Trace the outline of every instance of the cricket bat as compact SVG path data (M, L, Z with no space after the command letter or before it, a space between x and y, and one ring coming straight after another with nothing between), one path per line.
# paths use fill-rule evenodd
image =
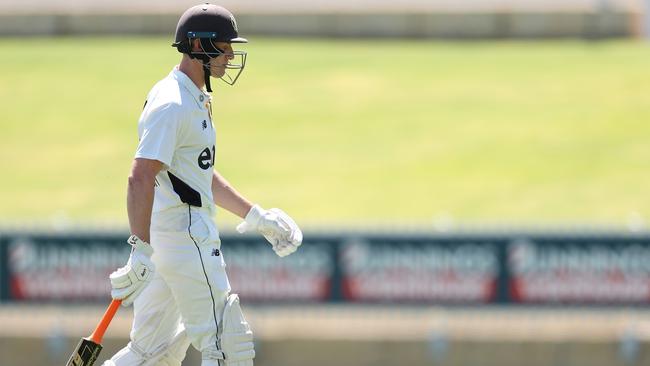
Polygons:
M101 343L105 332L118 309L121 303L121 300L113 300L110 304L96 328L90 336L82 338L65 366L92 366L95 362L102 348Z

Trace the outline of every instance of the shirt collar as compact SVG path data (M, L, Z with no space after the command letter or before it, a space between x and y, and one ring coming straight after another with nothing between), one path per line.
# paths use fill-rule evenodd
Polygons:
M193 97L200 108L209 109L208 105L211 101L211 95L196 86L192 80L184 73L178 69L178 65L171 71L170 76L179 82Z

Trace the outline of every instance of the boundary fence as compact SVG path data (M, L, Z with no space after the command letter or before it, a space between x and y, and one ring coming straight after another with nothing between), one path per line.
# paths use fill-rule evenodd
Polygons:
M221 237L221 251L227 264L226 269L233 288L248 303L280 304L339 303L384 304L438 304L473 305L501 304L570 305L622 305L645 306L650 305L650 235L625 233L538 233L372 234L350 232L327 235L306 233L305 242L297 253L286 258L277 257L262 237L225 234ZM8 232L0 235L0 299L5 301L42 302L82 302L105 301L110 291L107 275L126 261L130 247L125 243L126 233L48 233Z

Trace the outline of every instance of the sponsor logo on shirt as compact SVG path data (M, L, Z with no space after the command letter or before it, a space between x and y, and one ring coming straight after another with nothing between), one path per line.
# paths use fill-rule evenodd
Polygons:
M211 149L207 147L203 150L201 152L198 157L198 165L201 169L205 170L209 169L214 166L215 158L215 146L213 145Z

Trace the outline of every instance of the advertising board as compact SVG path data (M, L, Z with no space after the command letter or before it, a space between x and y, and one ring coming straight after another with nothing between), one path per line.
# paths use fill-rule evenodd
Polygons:
M226 269L233 291L238 293L244 300L280 302L326 301L331 297L335 261L332 254L332 244L328 242L311 241L302 246L299 250L299 254L281 258L274 253L269 244L256 238L248 240L233 238L234 239L223 238L222 251L227 264Z
M344 243L341 252L342 285L344 298L351 301L406 302L442 302L487 303L495 300L499 261L496 245L480 240L472 241L417 239L404 239L392 241L377 239L358 239Z
M543 239L523 238L514 240L508 246L509 287L511 301L521 303L642 303L650 302L650 247L647 242L624 240L593 238L585 238L577 239L565 238Z
M10 298L18 300L88 300L105 299L110 296L110 285L107 275L124 264L129 255L130 248L123 239L104 239L91 236L87 237L49 237L17 236L8 240L7 247L8 290Z
M298 253L279 259L264 238L255 236L221 235L222 251L232 288L246 303L311 303L334 302L436 304L566 304L589 305L650 305L650 237L622 235L599 236L543 235L493 235L449 236L367 235L353 234L307 236ZM110 295L109 273L125 264L130 248L125 242L123 232L109 235L83 234L32 235L25 232L0 235L0 299L22 301L105 301Z

